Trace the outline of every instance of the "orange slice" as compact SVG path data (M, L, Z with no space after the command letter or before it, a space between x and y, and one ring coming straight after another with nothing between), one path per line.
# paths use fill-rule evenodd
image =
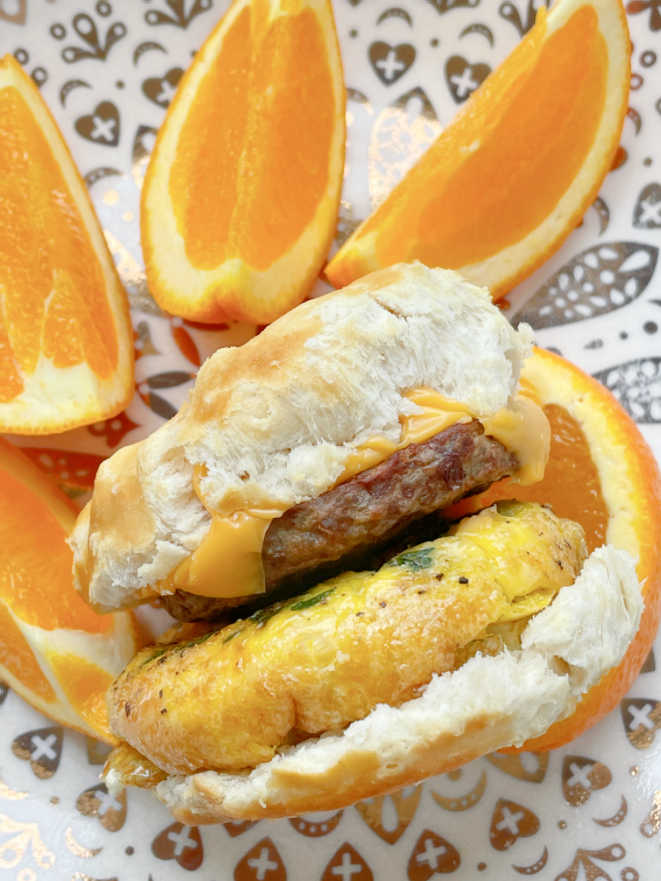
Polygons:
M179 87L158 136L143 187L141 231L148 283L161 308L194 321L213 322L231 318L266 324L302 300L312 286L326 258L335 230L344 163L345 99L342 69L330 0L236 0L201 48Z
M555 748L572 740L614 708L628 690L649 654L658 627L661 610L661 476L653 455L636 426L619 404L602 385L569 362L549 352L537 350L524 367L523 380L532 385L549 418L552 429L551 453L544 480L531 486L521 487L508 480L500 482L481 495L465 500L451 510L451 516L462 516L502 498L513 498L549 503L557 515L574 519L584 526L590 551L606 542L629 551L637 562L637 571L643 587L645 605L639 630L622 662L588 692L570 717L553 725L545 734L522 747L537 750Z
M620 0L558 0L547 14L546 7L539 8L536 24L504 62L473 93L464 108L378 208L353 234L326 267L326 275L335 286L342 286L368 272L401 261L419 260L428 265L456 269L470 281L490 287L495 301L535 269L564 241L593 201L615 155L627 105L630 71L630 47L626 18Z
M128 303L83 182L59 130L34 83L14 59L8 55L0 61L0 431L33 434L52 433L105 419L122 410L133 394L133 345Z
M104 692L140 647L133 616L125 612L102 616L92 611L75 590L72 579L72 553L65 541L76 519L76 510L65 495L15 447L0 438L0 541L3 551L0 561L0 676L15 691L36 708L58 722L109 742L115 742L109 731Z

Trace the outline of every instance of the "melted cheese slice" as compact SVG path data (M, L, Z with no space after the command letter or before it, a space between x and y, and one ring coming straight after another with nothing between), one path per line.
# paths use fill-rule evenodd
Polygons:
M168 580L167 586L172 590L179 589L202 596L232 598L265 592L265 580L262 559L262 548L265 535L272 520L282 515L283 510L250 510L226 516L214 516L209 530L196 550L176 568Z
M177 589L208 597L229 598L265 593L265 579L262 558L263 541L271 521L285 513L283 509L238 511L228 516L213 515L210 529L197 549L177 567L168 579L158 585L160 593L170 593ZM471 422L476 417L461 403L447 399L431 389L422 388L410 391L406 397L418 407L417 412L400 416L401 430L399 441L393 441L380 435L370 438L349 454L336 485L383 461L395 452L412 444L425 441L454 424ZM499 441L517 456L520 466L513 478L522 484L534 483L542 478L549 452L550 431L547 419L537 401L532 388L523 387L510 407L480 419L486 434Z

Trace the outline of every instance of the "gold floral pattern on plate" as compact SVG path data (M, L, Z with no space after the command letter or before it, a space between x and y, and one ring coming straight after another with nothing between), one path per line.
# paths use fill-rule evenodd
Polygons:
M0 683L0 873L16 881L55 877L80 881L167 881L189 876L204 881L426 881L447 876L462 881L509 881L529 874L545 881L646 881L659 864L661 836L661 677L658 641L631 693L609 717L575 743L555 753L497 754L428 782L339 811L280 821L234 822L199 828L177 823L150 794L136 790L112 797L98 778L107 748L45 720ZM14 439L73 496L88 491L100 461L118 447L144 437L180 406L202 361L218 346L240 344L256 332L254 327L227 324L205 327L161 313L146 285L139 239L140 191L158 127L183 73L228 0L0 0L0 53L13 53L39 86L64 133L94 201L108 243L130 298L135 335L136 394L125 411L112 419L52 438ZM631 412L657 453L661 455L661 297L660 231L661 227L661 163L659 159L661 23L659 3L626 2L633 42L631 100L616 165L582 224L547 264L510 294L515 321L524 316L536 327L541 344L558 350L601 379ZM337 243L353 231L533 22L538 0L368 0L333 0L346 75L348 148Z

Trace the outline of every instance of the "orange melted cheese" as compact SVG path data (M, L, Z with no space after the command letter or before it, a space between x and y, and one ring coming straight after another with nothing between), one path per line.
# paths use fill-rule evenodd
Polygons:
M251 510L235 513L229 516L214 516L209 530L197 549L175 569L168 582L168 587L204 596L229 598L265 592L265 581L262 560L262 548L265 535L272 520L281 515L284 510L270 511Z
M197 549L177 567L169 578L159 586L162 592L180 589L198 595L227 598L264 593L265 579L262 558L263 541L271 521L285 512L284 508L276 510L246 510L227 515L213 515L210 529ZM400 416L401 432L397 442L380 435L370 438L348 455L337 485L383 461L395 452L415 443L423 442L454 424L471 422L476 416L463 404L445 398L430 388L413 389L405 396L418 407L418 411ZM480 420L487 435L491 436L517 455L520 467L513 479L520 484L530 484L542 479L548 457L550 438L549 424L530 387L523 387L510 406Z

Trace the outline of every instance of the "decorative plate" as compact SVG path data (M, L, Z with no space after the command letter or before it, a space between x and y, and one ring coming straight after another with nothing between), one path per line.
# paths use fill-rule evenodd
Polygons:
M288 820L195 828L176 823L152 796L135 790L113 799L97 778L106 748L56 726L0 686L0 877L24 881L49 878L75 881L160 881L191 876L203 881L421 881L447 875L457 880L537 878L544 881L657 881L661 876L661 669L661 641L629 694L605 721L563 750L544 755L492 756L389 797L373 799L343 811ZM200 362L219 345L244 341L255 329L237 325L205 329L161 314L146 289L139 241L138 208L141 183L154 137L183 70L227 5L227 0L0 0L0 54L12 53L37 82L58 121L88 185L132 304L137 360L136 396L126 411L114 419L41 441L13 438L73 492L87 489L99 460L121 445L141 438L174 413L186 395ZM634 46L630 104L616 165L582 223L556 255L510 295L511 314L531 322L542 345L555 348L606 383L638 422L657 454L661 456L661 274L661 60L661 0L629 0L627 7ZM403 0L333 0L348 85L348 158L337 240L344 238L383 196L534 21L536 0Z

